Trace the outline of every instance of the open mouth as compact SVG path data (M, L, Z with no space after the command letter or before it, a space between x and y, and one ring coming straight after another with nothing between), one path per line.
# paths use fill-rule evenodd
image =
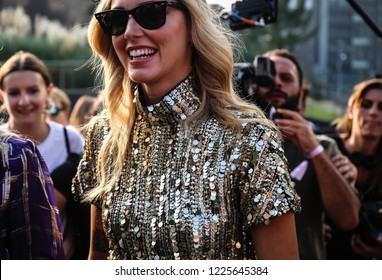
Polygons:
M129 55L132 60L136 60L143 59L150 57L157 52L156 50L147 48L143 48L145 49L137 49L129 51Z

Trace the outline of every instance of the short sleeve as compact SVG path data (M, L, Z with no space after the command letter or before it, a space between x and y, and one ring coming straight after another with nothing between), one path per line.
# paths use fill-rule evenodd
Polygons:
M272 218L282 215L290 211L299 212L301 209L301 200L294 188L294 184L291 179L288 168L288 164L284 154L284 151L281 145L281 140L277 138L276 134L269 133L269 131L264 133L259 141L257 142L255 150L253 152L253 158L252 162L256 163L250 183L250 187L247 191L242 193L242 208L245 219L245 229L248 230L252 225L269 224Z

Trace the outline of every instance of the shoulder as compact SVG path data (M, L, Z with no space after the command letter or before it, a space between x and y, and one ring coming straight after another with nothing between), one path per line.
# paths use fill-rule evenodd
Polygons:
M92 119L88 126L87 133L85 139L84 149L85 157L88 156L92 157L96 155L101 148L101 147L109 133L110 129L109 123L106 119L100 118L97 117Z
M0 150L1 154L0 159L0 176L1 180L0 189L0 209L6 206L11 197L20 197L23 189L28 186L25 180L25 170L28 170L28 176L31 174L30 171L35 171L39 166L41 157L34 143L30 140L9 134L0 136Z
M89 124L89 128L87 132L86 139L93 138L95 138L103 142L104 138L109 134L110 129L110 125L109 121L105 118L101 117L95 117L97 118L93 118Z
M49 121L47 122L50 128L52 134L57 134L62 135L64 131L64 129L65 127L69 137L73 138L77 138L82 139L83 137L80 132L77 131L74 127L69 125L67 126L65 126L59 123L53 121Z
M69 139L77 139L81 141L84 141L84 136L74 127L70 125L69 125L65 127L68 135Z
M282 139L279 130L275 127L269 124L268 120L264 120L261 116L260 118L256 115L252 115L248 122L244 121L249 117L244 118L241 126L241 130L240 134L242 134L244 138L249 138L253 140L248 143L257 144L267 143L267 145L273 146L277 148L281 147L282 143ZM252 141L254 140L258 140L260 142Z
M37 151L35 144L30 140L16 135L10 134L5 134L0 137L0 139L1 151L3 155L3 159L5 154L9 157L14 157L19 155L24 150L35 152Z
M49 121L48 124L50 127L51 131L50 133L55 137L57 137L61 139L64 139L65 135L64 134L64 128L65 128L67 132L68 138L71 144L76 143L80 143L78 144L83 145L84 139L83 135L73 127L68 125L69 126L65 126L61 124L51 121Z

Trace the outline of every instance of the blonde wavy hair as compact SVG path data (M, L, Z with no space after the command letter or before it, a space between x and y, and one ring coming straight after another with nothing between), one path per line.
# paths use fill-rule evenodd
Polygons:
M366 80L359 83L353 87L353 92L348 101L348 108L354 107L359 108L361 104L362 100L364 96L369 90L374 89L382 89L382 79L377 79L375 78L373 79ZM349 117L348 113L345 113L343 116L333 121L332 125L335 125L336 129L339 134L343 134L345 137L349 137L352 131L352 121Z
M274 128L273 122L267 120L262 111L257 106L247 103L238 97L234 89L232 78L234 61L234 50L240 47L240 41L234 33L226 29L219 21L218 17L211 9L205 0L183 0L178 2L183 3L187 10L186 16L191 30L191 41L193 45L193 70L192 74L200 96L201 104L199 110L186 121L197 125L213 114L221 123L231 127L238 128L243 121L235 116L235 110L254 114L256 118L244 121L253 121ZM104 110L98 118L108 120L111 129L100 150L98 162L99 178L99 186L90 193L90 197L99 197L105 189L114 185L120 176L125 158L128 151L129 143L136 112L133 102L134 92L137 84L130 80L118 58L111 41L111 37L105 34L94 17L90 22L88 33L88 40L93 51L92 64L101 81L101 85L104 91ZM95 11L99 12L110 9L112 0L101 0ZM113 165L110 167L110 154L115 155ZM112 173L108 176L110 169Z

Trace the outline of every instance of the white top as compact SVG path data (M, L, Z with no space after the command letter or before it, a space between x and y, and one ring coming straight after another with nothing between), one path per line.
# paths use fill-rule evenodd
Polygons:
M37 145L39 151L44 159L49 170L51 172L66 161L68 155L66 147L64 131L64 125L51 121L47 121L50 128L48 136L43 142ZM82 154L83 150L84 143L84 139L83 135L79 132L72 126L66 126L67 130L68 137L70 145L70 152L75 153ZM9 131L9 127L8 122L0 126L0 130L4 132Z

